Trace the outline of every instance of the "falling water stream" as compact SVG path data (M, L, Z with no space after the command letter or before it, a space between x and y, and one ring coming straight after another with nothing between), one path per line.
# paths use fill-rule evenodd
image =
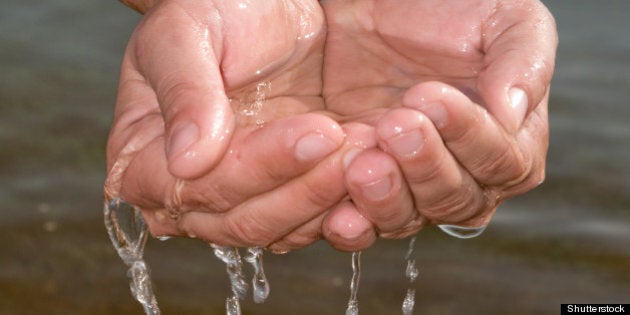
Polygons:
M263 253L262 248L258 247L252 247L247 250L248 254L245 258L246 261L251 264L254 269L254 274L252 278L252 283L253 299L255 303L262 303L266 300L269 295L270 291L270 287L266 276L264 271L263 262Z
M347 307L346 311L346 315L359 315L358 301L358 297L357 297L359 286L361 267L361 260L360 262L361 252L359 251L352 253L352 276L350 286L350 296Z
M105 225L110 238L119 256L128 267L128 275L130 278L130 290L135 299L143 306L144 310L147 315L159 315L160 313L152 287L152 283L147 265L143 258L143 254L148 234L147 227L141 215L140 210L118 198L110 199L106 198L104 206L104 215Z
M118 198L105 199L104 211L105 225L111 240L117 252L123 261L128 267L128 275L130 279L130 289L133 296L142 306L146 315L159 315L160 311L153 290L149 270L143 256L144 249L147 239L148 231L139 209ZM213 249L215 256L225 263L230 282L232 294L226 300L226 315L241 315L240 301L246 298L249 287L244 274L242 260L238 248L233 247L210 244ZM263 303L269 295L270 287L263 266L263 249L258 247L247 248L245 261L251 265L253 269L252 284L253 301L257 303ZM413 254L416 236L410 239L407 252L405 256L406 265L405 274L409 285L401 307L403 315L412 315L415 304L415 290L414 285L419 274ZM358 293L361 270L361 251L352 252L352 276L350 286L350 296L345 315L359 315ZM460 238L470 238L480 235L485 228L466 228L449 226L447 234ZM158 238L164 240L168 238Z
M237 248L233 247L214 245L216 244L210 244L214 250L215 256L225 263L230 282L231 288L233 295L226 299L226 307L227 315L240 315L241 313L239 300L245 299L247 295L248 285L245 279L242 269L242 261Z
M416 239L416 236L412 236L410 240L408 250L405 257L407 264L405 271L406 278L408 279L409 284L409 288L408 288L402 304L402 309L403 315L409 315L413 314L413 310L415 305L415 289L414 285L419 273L416 265L416 261L412 257L413 252Z

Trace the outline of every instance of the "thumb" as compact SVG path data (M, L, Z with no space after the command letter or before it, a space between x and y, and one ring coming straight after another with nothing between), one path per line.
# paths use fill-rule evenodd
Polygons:
M509 133L516 133L528 114L545 99L553 73L557 43L557 34L555 22L551 14L543 4L537 1L506 1L485 24L483 48L485 68L480 74L477 88L488 109Z
M156 94L165 123L166 134L165 149L170 173L178 178L189 179L201 176L218 163L224 154L229 143L235 125L233 112L228 100L219 67L220 43L219 32L208 31L213 26L193 20L181 7L174 6L159 8L147 15L136 34L136 61L140 69Z

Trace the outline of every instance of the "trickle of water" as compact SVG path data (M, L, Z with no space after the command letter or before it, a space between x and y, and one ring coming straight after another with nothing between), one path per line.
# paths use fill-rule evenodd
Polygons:
M226 314L229 315L241 315L241 311L239 299L235 294L234 296L226 298Z
M353 273L350 286L350 296L347 307L346 311L346 315L359 315L358 300L358 291L360 279L360 274L361 270L360 261L361 251L357 251L352 253L352 269Z
M408 290L403 301L402 308L403 315L412 315L415 304L415 289L408 289Z
M475 227L467 227L455 225L437 225L441 230L450 236L462 239L468 239L476 237L482 234L485 230L487 226Z
M266 300L269 295L270 291L270 287L264 271L263 264L263 252L262 248L258 247L252 247L247 249L247 253L245 260L253 266L254 270L254 274L252 278L253 298L255 303L262 303Z
M140 210L118 198L109 199L107 197L104 204L104 220L107 231L112 242L118 254L126 265L129 267L128 274L130 278L130 286L131 292L134 297L144 308L145 314L150 315L159 315L160 312L155 295L152 289L150 274L147 266L143 258L143 252L147 239L148 233L146 224L142 217Z
M412 257L413 252L416 239L416 236L413 236L410 240L408 250L405 257L407 264L405 272L405 275L409 282L409 286L402 304L402 311L404 315L409 315L413 314L413 310L415 305L415 291L414 284L419 274L419 272L416 266L416 261Z
M157 301L152 289L151 281L147 265L143 260L138 260L133 263L128 272L128 276L131 278L130 289L132 294L140 303L143 307L146 314L159 314L160 312L157 306Z
M242 269L242 261L237 248L233 247L216 245L217 244L210 244L214 251L215 256L226 264L226 268L230 281L232 291L235 297L242 300L247 296L248 285L245 279Z

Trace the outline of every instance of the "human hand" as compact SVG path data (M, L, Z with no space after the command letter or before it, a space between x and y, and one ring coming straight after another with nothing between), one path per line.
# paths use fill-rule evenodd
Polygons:
M160 2L143 19L133 34L124 56L114 121L108 144L108 178L105 189L108 196L117 196L141 208L152 234L193 236L225 245L244 246L265 246L275 242L303 246L314 240L299 233L301 226L320 217L324 211L338 203L346 193L340 161L346 136L338 124L325 116L305 113L324 108L321 93L321 69L324 34L323 14L316 1L270 1L249 3L244 7L233 1L165 1Z
M324 95L327 109L338 114L341 121L362 121L375 126L380 150L367 150L357 155L346 170L346 185L353 202L342 216L332 212L326 219L325 236L340 249L366 248L373 239L358 240L344 236L343 227L360 221L362 216L372 222L382 237L400 238L415 233L426 223L480 226L487 224L499 203L536 186L543 181L548 140L547 104L549 87L554 65L557 36L553 17L539 1L449 1L439 0L417 1L334 1L322 1L328 24L324 72Z

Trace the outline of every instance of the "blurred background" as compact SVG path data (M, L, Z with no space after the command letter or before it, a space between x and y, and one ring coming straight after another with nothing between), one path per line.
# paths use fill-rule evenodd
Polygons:
M630 66L630 1L555 0L546 2L558 21L560 44L550 103L551 137L547 180L541 187L502 206L487 231L475 240L457 240L430 228L420 232L414 254L420 273L416 286L416 314L559 314L560 303L630 303ZM130 296L125 267L115 253L103 227L101 189L105 173L104 148L114 105L119 64L127 38L141 16L115 1L32 1L2 0L0 14L0 314L142 314L142 309ZM343 314L349 293L348 286L351 275L350 254L337 252L324 243L284 255L265 255L266 267L273 293L264 305L243 304L244 314ZM150 239L145 254L154 274L157 297L164 314L224 314L224 300L230 291L223 265L214 258L208 246L198 241L175 239L165 242ZM404 276L406 241L382 241L363 253L363 271L359 293L361 314L398 314L407 285Z

